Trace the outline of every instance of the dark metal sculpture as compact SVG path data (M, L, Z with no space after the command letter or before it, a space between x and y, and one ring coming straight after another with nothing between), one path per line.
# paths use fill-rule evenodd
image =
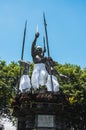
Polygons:
M32 44L32 48L31 53L33 60L34 64L39 65L40 63L44 63L44 65L45 65L47 61L48 73L49 75L50 73L51 79L52 91L38 91L37 93L27 92L18 93L11 105L12 105L13 109L13 116L17 117L18 119L17 130L34 130L32 129L41 130L50 130L48 129L55 130L67 130L66 123L68 121L66 116L67 116L65 112L66 110L66 106L70 105L69 104L68 96L67 96L61 92L51 93L54 92L54 88L52 80L52 76L58 74L58 75L60 74L53 69L52 69L54 65L54 61L53 60L50 56L50 53L48 40L47 27L45 16L45 14L43 14L44 22L45 33L46 39L46 45L45 47L45 39L43 36L44 50L40 47L36 46L36 41L39 36L39 32L36 32L34 40ZM21 57L20 64L20 75L21 77L22 66L25 66L25 74L28 74L29 64L23 61L24 51L25 42L26 30L27 22L26 20L25 24L23 40ZM46 58L44 55L45 51L46 53L46 47L47 46L48 57ZM42 52L42 56L41 54ZM38 67L39 69L39 66ZM18 89L19 91L19 88Z
M21 60L23 60L24 52L25 41L26 33L27 21L27 19L25 23L24 34L23 38L22 51L21 56Z

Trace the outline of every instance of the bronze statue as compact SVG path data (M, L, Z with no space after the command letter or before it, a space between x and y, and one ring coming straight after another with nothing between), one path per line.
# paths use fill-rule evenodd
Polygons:
M31 80L32 86L34 89L35 90L37 90L40 86L44 86L46 83L46 79L48 74L45 67L46 57L44 57L44 54L46 51L45 47L44 50L39 46L36 45L37 38L39 37L39 33L38 32L35 34L35 38L32 44L31 53L33 60L34 64L34 68L32 74Z

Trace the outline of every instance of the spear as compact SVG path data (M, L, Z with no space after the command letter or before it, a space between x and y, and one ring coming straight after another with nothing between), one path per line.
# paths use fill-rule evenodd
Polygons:
M44 12L43 14L44 22L45 33L46 39L46 43L48 55L48 59L50 56L49 46L48 39L47 26L45 16ZM52 93L53 91L53 84L52 79L51 66L49 62L50 74L51 81L52 89Z
M46 41L47 49L48 53L48 57L50 57L50 53L49 48L48 40L47 27L45 16L45 14L43 12L44 24L45 31Z
M27 19L25 23L24 34L23 38L22 51L21 56L21 60L23 60L24 53L24 49L25 43L26 31L27 21Z
M22 49L21 56L21 60L23 60L24 54L25 41L26 33L27 21L26 19L25 25L23 38ZM17 89L19 92L19 87L20 79L22 71L21 62L20 63L20 75L18 85L18 89ZM18 93L18 92L17 91L17 93Z
M46 51L45 41L45 37L43 35L43 39L44 47L43 56Z

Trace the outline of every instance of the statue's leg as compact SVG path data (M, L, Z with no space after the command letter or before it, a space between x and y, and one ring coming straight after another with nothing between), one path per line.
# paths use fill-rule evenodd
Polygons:
M51 77L48 73L47 84L46 82L47 91L52 91L52 86L51 81Z
M24 80L24 84L26 92L29 91L30 91L31 86L30 81L30 79L28 75L25 75Z
M20 80L19 89L21 92L26 91L30 91L31 86L30 83L30 79L28 75L23 75Z
M47 86L47 91L52 91L52 86L53 88L54 93L55 92L58 92L59 90L59 84L57 79L53 74L52 77L53 87L51 82L51 77L52 76L48 75L46 86Z
M34 89L35 90L39 88L39 70L35 67L33 70L32 77L31 78L31 82L32 86Z
M44 66L41 66L39 79L39 84L42 86L46 85L47 78L48 74Z
M53 87L54 92L58 92L59 90L59 84L57 78L53 75L52 75Z

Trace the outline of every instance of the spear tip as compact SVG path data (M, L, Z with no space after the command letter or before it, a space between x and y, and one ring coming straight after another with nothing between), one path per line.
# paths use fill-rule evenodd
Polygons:
M27 19L25 22L25 27L27 24Z

